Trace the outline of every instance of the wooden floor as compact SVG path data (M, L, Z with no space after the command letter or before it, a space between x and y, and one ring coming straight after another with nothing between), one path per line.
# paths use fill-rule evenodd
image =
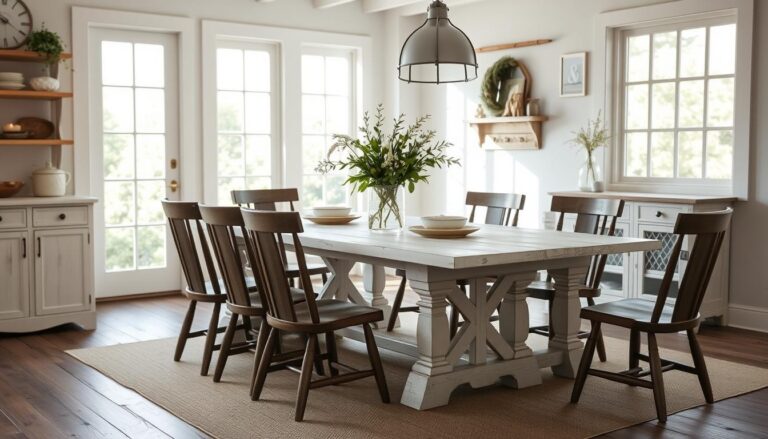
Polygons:
M98 330L87 333L71 325L24 336L0 335L0 438L113 437L170 437L179 438L206 437L202 433L141 396L77 361L62 351L74 348L102 346L176 336L186 308L186 301L179 296L99 303ZM764 415L768 402L768 388L750 394L673 415L665 426L650 422L607 435L611 438L652 437L750 437L768 437L768 418ZM699 335L705 355L768 368L768 335L727 328L703 328ZM669 348L687 350L686 338L671 334L661 339L661 346ZM196 321L196 327L204 327L209 307L199 306L200 316ZM608 330L607 335L621 337L626 335ZM138 368L142 360L136 358Z

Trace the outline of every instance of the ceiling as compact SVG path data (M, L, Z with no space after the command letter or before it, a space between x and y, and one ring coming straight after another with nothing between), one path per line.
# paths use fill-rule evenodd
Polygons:
M428 6L431 0L311 0L315 8L330 8L354 2L362 3L362 8L365 13L371 13L384 12L389 10L398 9L401 15L413 15L426 12ZM480 0L446 0L445 3L449 6L469 3L478 1Z

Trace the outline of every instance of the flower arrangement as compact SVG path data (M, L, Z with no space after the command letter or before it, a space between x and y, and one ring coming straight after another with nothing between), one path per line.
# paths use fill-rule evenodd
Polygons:
M318 164L316 171L323 174L335 171L345 170L350 173L344 184L351 184L353 191L363 192L371 188L378 197L378 202L369 216L369 228L383 228L390 218L394 218L399 226L403 227L403 219L397 197L399 188L405 186L409 192L414 192L416 183L428 181L430 169L459 164L459 160L449 156L446 151L452 144L443 140L435 141L436 132L423 128L430 115L418 117L412 125L406 125L405 116L401 115L393 121L391 133L385 134L383 108L380 103L372 119L367 111L363 118L364 125L360 128L361 138L338 134L333 135L334 142L329 151L327 157Z
M592 183L600 180L599 172L596 168L593 158L594 152L601 147L606 147L610 139L607 128L605 127L601 112L598 112L597 118L593 120L588 120L587 125L581 128L575 133L575 137L571 142L584 150L587 154L586 169L587 175Z

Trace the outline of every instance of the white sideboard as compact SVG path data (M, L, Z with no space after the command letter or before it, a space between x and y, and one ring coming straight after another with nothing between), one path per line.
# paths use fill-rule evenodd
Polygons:
M71 196L50 198L12 198L0 199L0 332L20 333L40 330L68 323L75 323L86 329L96 329L96 313L94 295L93 254L92 240L93 228L93 206L96 198Z
M550 195L602 198L622 199L626 202L623 215L617 222L616 234L620 236L656 239L662 241L662 250L643 253L610 255L607 262L602 284L603 301L619 298L640 298L655 300L675 239L673 230L678 213L712 211L732 207L737 198L731 197L676 195L622 192L610 192L594 193L569 191L567 192L551 192ZM724 241L700 311L703 318L717 319L717 323L726 324L729 291L730 237L730 230ZM684 248L670 292L670 297L675 298L680 278L686 267L687 253L692 249L693 241L684 242Z

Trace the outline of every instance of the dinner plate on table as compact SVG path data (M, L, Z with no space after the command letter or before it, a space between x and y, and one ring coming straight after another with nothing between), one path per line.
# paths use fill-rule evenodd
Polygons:
M438 228L426 228L423 226L413 226L408 229L412 232L428 238L445 239L453 239L462 238L481 229L480 227L474 226L465 226L461 228L454 229Z
M352 221L361 217L361 215L330 216L326 216L304 215L303 218L320 225L339 225L346 224Z

